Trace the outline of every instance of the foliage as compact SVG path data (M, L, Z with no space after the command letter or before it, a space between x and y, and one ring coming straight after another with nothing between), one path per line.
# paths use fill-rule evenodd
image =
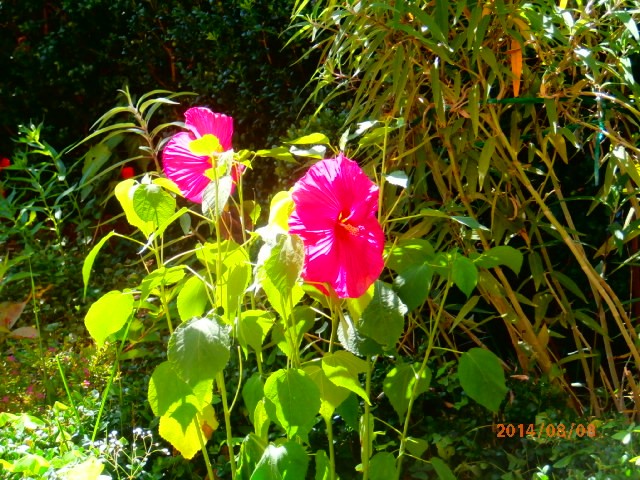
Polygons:
M494 339L487 342L503 356L514 358L520 374L538 370L568 391L577 407L599 415L607 401L594 394L601 385L621 412L630 407L624 399L625 367L613 361L615 355L640 363L633 318L638 316L637 308L628 306L638 294L626 294L629 284L636 284L637 225L638 209L635 197L640 181L637 170L639 112L633 102L640 91L633 77L631 58L638 53L637 6L603 1L588 7L561 2L471 4L413 1L400 3L316 2L308 14L309 1L297 1L297 35L310 39L313 48L322 50L324 60L314 76L317 100L325 102L342 94L352 103L347 122L352 131L367 122L377 122L378 136L386 134L386 158L375 148L369 149L369 164L384 177L392 169L400 169L408 179L409 189L399 194L394 186L386 187L384 208L392 225L388 235L404 241L426 237L439 249L457 247L470 258L508 245L518 251L523 267L511 273L487 261L476 277L461 273L470 285L460 285L467 297L471 286L477 284L479 295L464 301L440 335L446 342L454 327L478 345L482 326L494 318L504 321L503 334L491 322ZM400 276L401 285L411 285L414 278L428 279L429 272L417 269ZM571 385L585 385L591 394L582 398ZM444 306L435 300L430 308Z
M0 82L0 90L7 93L0 101L0 121L7 141L0 140L0 152L10 153L8 138L16 135L15 124L44 121L48 128L46 135L54 145L68 145L87 132L99 113L107 110L113 102L113 92L127 84L133 92L151 91L160 88L175 91L188 90L200 92L198 101L227 112L238 119L240 143L247 146L273 142L294 123L303 101L299 95L314 67L315 59L296 62L303 50L294 43L283 49L291 34L282 32L288 23L290 14L290 1L206 1L132 2L125 0L58 0L47 2L29 0L22 2L2 2L0 9L3 27L0 31L0 63L6 67Z
M70 168L66 167L62 159L65 152L58 152L41 137L42 124L38 125L19 126L20 134L16 141L20 148L16 150L11 165L3 169L3 195L0 195L0 219L6 226L0 233L0 243L6 243L12 239L17 239L30 251L36 249L47 241L61 245L64 237L70 233L74 235L86 231L89 219L87 214L93 206L94 202L90 200L80 205L75 185L68 177Z
M160 170L159 155L170 132L178 129L179 93L156 88L139 98L123 88L119 104L102 116L83 143L94 143L83 160L82 178L58 191L64 176L57 152L39 139L39 127L22 132L33 140L23 156L42 154L55 160L15 179L27 185L19 200L39 209L40 227L21 236L26 245L50 229L54 238L44 244L53 251L65 242L61 215L90 198L115 205L118 219L129 227L104 233L75 272L92 304L76 308L93 343L64 336L64 354L47 349L47 326L42 327L37 275L29 274L38 348L27 348L29 339L3 338L11 353L0 365L10 376L6 404L66 398L37 417L2 413L2 468L10 475L51 476L69 468L86 476L139 477L314 478L625 478L637 476L638 433L622 414L610 423L603 419L607 406L633 417L639 395L632 371L640 355L624 287L635 272L637 123L640 115L627 97L637 95L629 59L638 46L633 6L604 2L574 9L566 3L454 4L443 2L301 2L295 4L296 23L288 33L292 46L308 38L323 57L315 76L319 126L330 126L324 134L290 127L290 138L279 147L225 152L224 163L212 154L213 174L201 206L190 204ZM294 201L286 189L276 194L262 216L263 198L250 199L245 183L267 158L281 160L285 172L342 153L358 160L380 189L377 217L385 232L384 272L360 298L338 299L302 282L301 239L287 231ZM161 31L180 15L176 27L198 47L199 22L216 14L212 3L186 14L183 4L158 19ZM222 31L239 19L258 23L262 4L242 2L240 15L215 26ZM3 258L1 285L18 285L14 271L32 257ZM139 260L121 266L104 251L127 242ZM181 70L210 71L194 56L187 65L169 55L172 82ZM344 92L344 131L337 133L330 105ZM146 431L129 428L145 423L174 448L171 459ZM41 375L42 399L29 397L37 383L17 373L30 367ZM239 68L220 71L219 83L237 85ZM248 166L232 194L231 165ZM235 44L210 35L233 58ZM136 166L116 183L113 173ZM155 42L170 54L178 45ZM575 424L599 435L578 435ZM33 453L15 446L19 443L36 445ZM560 438L569 425L576 438ZM165 8L151 2L138 10ZM254 146L242 133L239 144Z
M207 201L207 190L200 211L179 206L174 197L180 191L169 181L152 173L139 180L124 180L114 188L129 223L140 231L133 236L118 235L141 246L140 254L148 253L148 273L136 286L103 294L91 307L85 317L86 328L99 347L111 339L117 342L118 356L143 352L143 343L167 331L167 360L158 364L150 378L148 398L153 413L159 417L159 433L188 460L201 450L210 476L213 468L205 443L221 424L226 434L218 440L227 443L230 475L260 476L269 471L298 478L305 473L314 454L317 473L335 478L337 461L333 443L333 414L353 392L361 399L363 411L341 415L361 417L362 464L358 467L366 476L383 467L397 476L413 442L410 427L415 400L428 390L431 374L429 362L444 309L434 311L420 360L408 371L401 359L385 378L393 406L402 422L397 430L398 456L374 450L373 414L371 408L371 373L378 358L396 357L396 343L403 332L407 306L401 301L417 295L406 284L377 281L362 298L342 300L317 295L311 287L306 292L317 305L300 304L306 291L297 283L303 262L298 238L287 233L291 201L285 191L273 199L268 223L253 234L249 223L242 223L246 213L256 210L255 203L243 200L242 177L238 182L238 199L216 188L216 195ZM430 295L445 299L454 285L468 297L476 289L479 270L504 265L518 272L523 261L518 250L505 246L468 258L457 249L437 251L428 243L388 243L388 267L406 281L413 270L427 271L432 282ZM496 411L506 392L502 367L492 352L471 350L460 361L460 374L472 379L461 383L470 396ZM264 156L320 156L333 150L326 135L310 134L288 142L289 147L236 152L234 161L247 165ZM104 119L122 111L134 115L138 124L117 123L100 129L89 138L110 139L113 131L138 136L141 117L136 110L169 102L168 98L146 96L150 100L111 110ZM240 391L255 431L237 443L232 415ZM361 136L360 145L384 145L388 131L369 133L365 126L351 140ZM100 241L88 255L82 272L86 288L93 265L105 241ZM151 139L145 148L151 165L157 164L158 140ZM233 207L243 228L230 236L227 223ZM311 440L324 430L328 443L328 454ZM195 231L194 220L206 227L195 245L187 242ZM388 181L403 186L401 172L390 172ZM182 234L172 240L170 225L179 221ZM222 419L212 407L215 392L222 410ZM312 325L319 319L327 324L311 336ZM165 245L171 245L180 253L168 257ZM314 338L321 345L310 351L307 343ZM101 423L99 412L92 437L96 437ZM445 462L437 465L441 472L451 471ZM103 391L103 399L109 395L110 382ZM464 225L473 219L456 217ZM413 247L423 248L420 255L415 256ZM477 382L477 369L486 374ZM344 349L334 351L339 339ZM353 465L342 474L353 475ZM211 185L225 180L216 176ZM119 367L115 362L112 378Z

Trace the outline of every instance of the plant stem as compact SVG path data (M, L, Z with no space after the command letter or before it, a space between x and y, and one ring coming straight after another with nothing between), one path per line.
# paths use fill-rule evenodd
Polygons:
M327 431L327 436L329 448L330 470L330 480L336 480L335 459L335 454L333 434L332 424L331 417L325 419Z
M58 368L63 384L66 393L71 407L73 410L75 418L76 418L77 426L80 430L81 434L84 434L84 430L79 417L78 411L72 396L59 358L59 354L55 356Z
M363 480L368 480L369 476L369 468L371 452L370 450L371 438L371 417L370 404L365 400L363 418L362 435L361 460L362 464ZM371 397L370 396L372 369L372 357L367 357L367 361L366 380L365 387L367 398Z
M119 367L119 361L121 353L124 348L124 344L128 336L128 334L133 318L133 313L131 313L128 319L124 333L116 351L116 358L106 387L102 396L100 406L92 434L91 441L93 443L97 435L102 414L103 413L108 395Z
M233 440L231 426L230 410L228 405L226 389L222 372L219 372L216 379L220 393L222 402L225 422L225 426L227 441L227 445L229 453L229 460L231 465L232 479L235 479L236 475L236 471L235 456L233 446Z
M42 340L42 334L39 318L39 309L36 297L34 277L30 258L28 259L29 265L31 288L31 298L32 300L34 317L36 324L38 342L39 356L41 364L43 380L43 384L47 393L47 397L51 400L50 383L47 375L45 358L43 341Z
M436 316L432 319L429 333L427 346L420 369L415 377L415 381L412 388L403 427L400 443L396 469L396 480L399 480L401 475L403 458L406 450L406 445L412 409L417 396L417 391L420 385L420 382L427 368L427 364L439 329L439 322L442 317L451 282L451 278L447 280L442 297Z
M208 476L209 479L215 479L213 472L211 464L206 447L206 443L203 434L201 424L202 426L202 420L199 413L197 413L193 421L196 422L196 430L202 453L204 458Z

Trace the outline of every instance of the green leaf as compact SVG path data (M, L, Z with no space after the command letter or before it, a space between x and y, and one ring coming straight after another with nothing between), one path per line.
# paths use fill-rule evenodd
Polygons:
M331 470L330 461L325 451L323 450L318 450L315 455L315 475L314 480L330 480L331 476L330 475Z
M300 480L305 478L308 469L309 459L303 447L295 441L289 441L278 446L271 444L267 446L255 470L251 476L250 480Z
M472 218L468 217L458 216L452 216L448 217L455 221L472 229L479 229L489 231L489 228L481 224L476 220Z
M394 286L400 298L410 311L422 305L428 297L431 282L433 275L433 270L428 264L423 264L408 268L398 275L394 280Z
M159 186L155 184L141 184L135 190L133 196L133 209L140 219L144 222L151 222L156 228L167 220L174 214L176 207L176 201L174 197Z
M49 461L37 454L26 453L13 463L12 471L18 473L23 473L23 478L30 478L37 477L41 478L48 469L50 465Z
M514 273L519 274L523 261L523 255L521 251L509 246L497 246L486 251L477 258L474 261L477 266L484 268L493 268L497 266L506 266L511 269Z
M421 366L417 364L400 364L389 371L383 382L383 390L401 421L403 421L415 386L416 389L415 398L421 394L427 392L431 379L431 372L427 367L419 379L418 374ZM416 388L416 381L418 383Z
M279 322L275 324L272 333L272 339L278 346L288 357L292 357L291 345L294 345L295 350L299 349L303 339L303 335L309 331L313 327L315 319L315 314L313 310L307 306L299 306L294 308L291 320L295 319L295 326L290 326L290 322Z
M341 387L330 381L322 368L316 365L311 365L303 368L305 372L318 388L320 393L321 403L319 411L320 415L329 423L335 410L350 394L348 389Z
M235 258L228 257L224 260L223 264L226 268L216 285L215 294L216 302L224 308L224 316L228 323L232 323L238 309L239 304L245 292L250 280L251 274L251 265L245 250L240 247Z
M535 291L539 290L540 286L544 281L544 268L540 256L537 252L533 251L528 254L528 261L531 272L532 277L534 281Z
M256 352L261 351L263 343L269 331L275 322L275 316L270 312L259 310L246 310L239 315L237 321L237 338L239 343L247 355L249 346Z
M295 235L280 235L276 244L272 249L269 257L264 263L261 270L261 280L266 276L282 296L287 296L296 283L302 269L304 262L304 246L299 236Z
M269 217L268 224L271 227L275 226L279 227L282 233L288 232L288 220L295 206L290 191L280 191L274 195L270 203Z
M125 293L117 291L111 291L104 295L93 304L91 306L85 317L85 325L91 336L96 342L99 347L102 347L109 336L119 331L125 324L133 312L134 299L130 293Z
M129 224L139 229L147 239L154 230L154 223L151 221L146 221L140 218L134 207L133 195L130 194L134 187L136 191L140 186L134 179L128 179L118 183L115 188L115 195L124 211Z
M469 93L468 102L468 110L471 120L474 137L478 137L479 113L479 98L480 94L479 90L480 86L479 84L474 82L471 86ZM483 179L485 175L481 175L479 170L479 174ZM479 167L480 169L480 162ZM485 173L486 176L486 170Z
M255 469L262 456L267 445L263 443L262 439L258 436L250 432L244 439L241 445L240 452L238 456L239 459L238 463L237 478L246 479L250 478L251 474Z
M101 474L104 469L104 464L92 455L83 462L73 466L71 468L56 472L59 476L60 480L101 480Z
M367 367L366 362L347 351L338 351L338 352L325 354L322 358L322 368L328 380L337 386L345 388L357 394L368 403L371 403L366 392L359 381L358 374L366 371Z
M370 471L370 480L385 480L394 479L397 477L396 460L392 454L388 452L378 452L371 458L369 467Z
M254 423L254 413L257 405L264 395L264 387L261 376L257 371L246 381L242 389L242 397L248 412L249 417L252 423Z
M206 379L212 379L223 370L230 356L229 337L228 329L220 324L217 319L201 318L195 318L178 326L169 339L167 357L180 378L190 385L194 385Z
M354 431L358 430L359 419L360 413L360 407L358 397L354 394L350 394L345 401L341 403L339 407L336 409L336 413L344 420L346 425Z
M548 273L557 280L566 288L579 298L586 303L587 301L585 295L575 282L574 280L562 273L554 270Z
M454 261L452 267L452 279L454 284L468 297L477 285L478 277L478 272L474 263L468 257L457 256Z
M201 410L207 405L211 403L213 395L212 390L214 382L210 379L204 380L192 387L178 377L170 362L166 361L161 363L155 368L150 380L148 388L148 400L152 410L156 416L161 416L170 414L176 410L184 403L190 403L194 405L197 410ZM185 422L188 424L190 418Z
M421 438L407 437L406 446L407 450L415 457L420 457L426 452L429 447L429 442Z
M189 213L180 214L179 223L182 231L185 236L189 234L191 231L191 217Z
M434 253L434 249L428 241L420 239L413 239L411 240L402 240L392 247L387 256L386 266L398 273L401 273L409 268L424 264Z
M147 275L142 281L140 287L141 292L139 297L142 301L146 300L154 289L160 286L168 286L177 283L184 278L185 275L184 266L180 265L175 267L165 268L167 267L161 267Z
M104 245L115 233L113 230L106 235L94 246L86 257L83 263L82 272L84 286L83 295L85 299L91 272L96 256Z
M267 441L269 432L270 420L266 408L265 404L266 400L262 397L257 403L253 413L253 418L255 434L265 441Z
M304 252L300 237L278 234L275 245L269 241L262 247L258 255L258 267L257 282L265 292L271 305L283 319L287 319L291 313L291 306L295 306L304 295L304 291L297 281L304 259Z
M159 432L162 437L173 445L181 454L187 460L191 459L201 448L200 437L204 435L203 428L206 424L206 428L209 432L217 429L218 425L212 405L208 405L199 413L192 404L186 403L183 409L189 411L192 419L185 428L173 415L181 414L178 409L173 411L170 415L160 417Z
M364 335L357 328L355 323L360 323L352 321L349 315L345 313L338 326L338 337L341 343L346 350L355 355L366 356L378 355L383 353L382 347L379 343Z
M290 439L298 435L304 440L313 426L315 417L319 410L321 404L320 393L316 385L304 371L296 369L281 369L270 375L266 381L264 388L266 409L271 420L282 426Z
M496 414L508 390L505 383L505 378L503 369L497 356L490 351L479 348L472 348L460 357L458 369L458 374L461 386L467 395L477 402Z
M330 141L326 135L319 133L313 133L306 135L284 143L292 145L302 145L317 144L330 145Z
M296 161L293 155L290 153L288 148L283 146L282 146L271 149L265 149L259 150L255 152L256 156L261 157L268 157L276 159L294 163Z
M485 142L478 160L478 172L480 185L482 185L487 174L488 173L492 158L494 154L497 142L496 137L489 137Z
M401 301L399 297L390 286L380 281L376 281L374 285L374 295L371 301L363 312L360 322L356 327L362 334L372 339L382 346L385 350L393 348L402 333L404 329L404 316L408 310L406 305Z
M447 464L443 460L438 457L432 457L430 461L435 471L438 476L439 480L456 480L456 477Z
M194 317L202 316L205 311L208 300L206 287L202 279L196 276L192 276L187 280L178 293L177 302L177 307L180 318L183 322L189 320Z
M449 328L449 333L453 332L457 325L467 317L468 315L476 306L481 297L477 295L468 299L468 300L462 307L459 311L454 321Z

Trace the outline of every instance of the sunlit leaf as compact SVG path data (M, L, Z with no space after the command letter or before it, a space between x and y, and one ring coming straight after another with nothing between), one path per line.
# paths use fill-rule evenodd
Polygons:
M167 356L178 376L190 385L194 385L203 380L212 379L225 367L230 355L230 348L228 327L222 326L216 319L204 318L195 318L180 325L175 329L169 340Z
M297 480L304 479L308 468L309 458L304 449L299 443L293 441L289 441L277 446L272 444L268 445L253 474L251 475L250 480Z
M266 401L265 405L270 418L284 428L289 438L293 438L297 435L304 439L308 434L313 426L315 416L318 414L321 405L320 394L317 386L304 371L296 369L284 369L272 373L265 382L264 391Z
M116 290L107 293L91 305L85 317L85 325L91 336L100 347L103 346L107 338L121 329L129 318L133 313L134 297L129 293L124 293Z
M487 350L479 348L472 348L461 356L459 361L458 372L460 383L466 394L471 398L496 414L508 390L505 383L504 371L497 356L491 352Z

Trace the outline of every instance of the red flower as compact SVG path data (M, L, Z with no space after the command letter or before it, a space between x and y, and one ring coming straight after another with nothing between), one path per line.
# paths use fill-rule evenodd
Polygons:
M357 298L364 294L371 284L377 280L383 269L384 233L377 219L378 203L378 188L366 175L355 162L341 154L336 158L323 160L315 164L294 186L292 196L296 208L289 219L289 233L299 235L303 240L305 256L302 278L327 294L324 284L329 285L340 298Z
M11 164L11 160L5 157L0 160L0 170L1 170L10 166Z
M127 179L134 177L135 173L134 168L130 166L126 166L122 168L121 173L121 177L126 180Z

